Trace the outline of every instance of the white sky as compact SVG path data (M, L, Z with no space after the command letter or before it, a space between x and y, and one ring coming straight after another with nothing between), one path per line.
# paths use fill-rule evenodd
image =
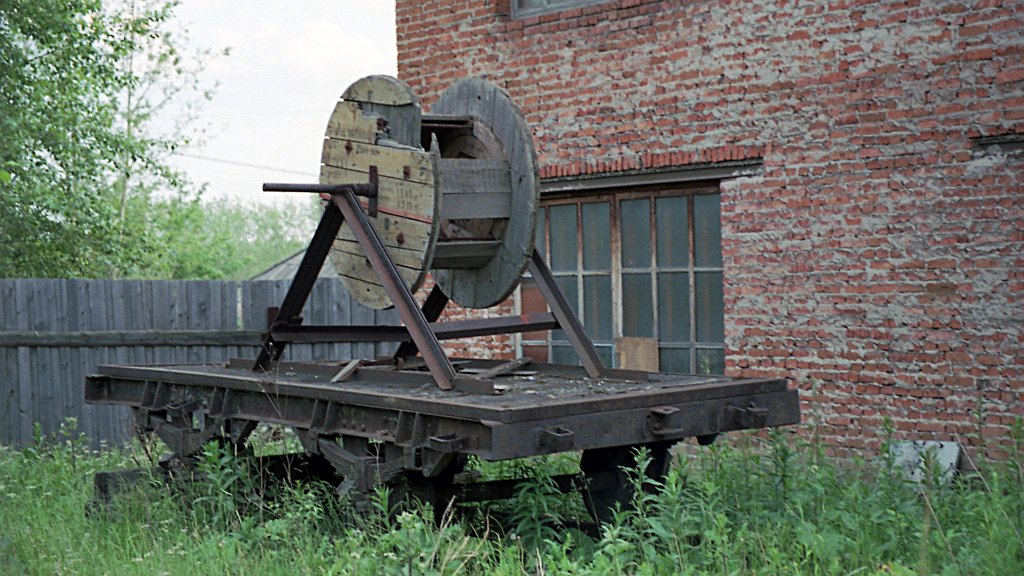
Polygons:
M184 0L174 13L188 33L191 46L220 50L229 46L231 55L215 57L205 65L204 80L220 83L212 100L203 106L199 121L207 131L204 144L186 149L171 161L197 183L209 183L204 198L239 197L267 203L302 201L297 195L263 193L260 188L263 182L317 182L322 141L328 117L343 90L360 77L371 74L397 74L394 0ZM231 162L271 168L265 169L235 165Z

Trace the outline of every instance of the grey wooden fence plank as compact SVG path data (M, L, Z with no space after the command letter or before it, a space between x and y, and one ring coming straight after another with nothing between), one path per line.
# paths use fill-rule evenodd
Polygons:
M201 289L196 281L189 281L186 285L186 316L187 320L186 325L189 330L199 330L205 327L203 321L203 315L206 304L200 292ZM189 363L198 364L203 363L203 357L199 350L193 346L187 346L186 361Z
M109 312L109 308L113 288L110 282L98 280L91 283L90 290L93 295L91 299L91 306L90 325L95 330L110 330L114 328ZM112 432L109 410L106 410L104 406L93 406L97 439L110 439ZM94 353L90 359L93 366L116 363L116 357L112 355L112 349L108 347L93 348Z
M151 327L155 329L170 328L169 309L170 305L169 298L169 282L165 281L155 281L151 284L150 301L150 305L152 316L152 323ZM155 346L151 348L152 352L152 359L153 363L161 364L169 363L171 356L166 346Z
M63 419L62 402L62 392L63 380L59 370L59 349L49 348L35 351L40 372L42 377L35 380L42 385L41 396L42 401L39 407L38 420L45 435L55 432ZM42 295L36 299L37 326L43 331L52 331L58 329L56 314L58 303L58 281L47 280L37 288Z
M144 293L143 281L131 280L127 282L127 304L125 308L128 330L135 330L151 324L151 319L148 315ZM127 363L132 364L147 364L145 347L136 345L129 348Z
M30 349L26 348L19 348L17 353L18 403L19 439L23 444L32 441L32 431L33 394ZM31 288L27 280L20 279L15 281L14 299L15 303L15 327L20 330L29 330L31 326L29 317L31 300Z
M342 325L348 325L353 324L352 308L354 301L346 288L339 286L340 282L335 285L335 290L339 301L342 307L338 310L337 322ZM341 353L342 351L341 359L356 359L354 347L351 343L343 343Z
M14 281L0 278L0 331L10 330L14 329L14 322L13 318L14 312Z
M0 419L0 443L15 445L20 441L18 413L17 364L17 349L1 349L0 354Z
M55 432L67 417L78 417L79 429L97 443L123 441L129 437L128 411L122 407L84 405L82 398L85 376L101 364L124 363L130 364L222 362L231 357L256 357L258 336L266 327L266 307L280 305L291 281L254 282L62 280L4 280L0 282L0 442L18 445L33 441L33 424L40 423L45 433ZM344 325L351 322L370 323L391 316L360 307L353 312L352 299L336 279L318 281L303 312L306 324ZM351 343L292 345L290 357L344 360L355 356ZM190 329L199 333L175 333L169 341L146 341L150 335ZM375 357L374 345L359 345L361 357Z
M107 283L109 299L107 308L109 328L118 331L127 330L129 324L128 319L130 306L128 289L126 283L112 281ZM129 346L115 346L114 351L114 363L124 365L129 363Z
M87 280L78 280L73 282L73 292L68 296L76 301L76 315L71 325L78 330L84 330L88 328L88 291ZM71 360L78 372L73 372L73 377L88 373L92 370L87 364L91 355L89 350L74 348L71 352ZM94 413L90 406L83 406L80 418L80 430L91 438L95 438L94 433L95 428ZM79 382L84 386L84 381Z
M81 400L81 383L72 381L70 366L70 348L57 348L54 359L59 363L57 371L61 395L60 415L62 421L68 418L75 417L80 411L78 404ZM58 281L57 286L57 303L51 312L54 316L54 330L68 330L74 319L66 313L72 309L71 283L67 281Z
M18 409L19 396L17 367L17 349L2 349L0 353L0 419L0 442L16 445L20 440ZM15 307L15 284L14 280L2 279L0 283L0 331L16 330Z

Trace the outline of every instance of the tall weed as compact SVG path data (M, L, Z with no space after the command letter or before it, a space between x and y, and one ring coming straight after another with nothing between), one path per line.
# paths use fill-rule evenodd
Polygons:
M69 425L61 443L47 438L24 450L0 449L0 574L197 574L202 573L331 574L900 574L999 575L1024 573L1024 484L1021 425L1015 427L1015 450L1007 462L974 462L971 471L949 484L934 472L920 485L905 481L884 451L877 461L836 463L828 458L825 446L784 433L745 435L680 458L660 483L643 476L647 455L629 475L635 489L633 507L618 512L593 538L567 527L584 511L578 495L557 493L545 474L567 470L567 457L491 467L475 464L483 476L529 475L516 497L505 504L500 528L487 513L459 516L448 510L436 524L430 511L418 505L396 509L389 488L374 494L368 515L353 514L350 504L326 484L293 484L269 490L246 458L223 446L209 448L200 458L201 481L185 491L143 486L119 499L112 513L85 516L94 472L137 465L138 449L91 452Z

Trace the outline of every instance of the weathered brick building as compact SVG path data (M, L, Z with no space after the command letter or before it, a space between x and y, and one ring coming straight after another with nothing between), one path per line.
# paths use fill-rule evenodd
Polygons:
M1024 1L918 0L889 1L397 0L399 76L423 97L424 107L456 78L483 74L509 91L532 125L543 178L543 229L537 240L608 360L621 335L658 339L662 369L790 378L803 392L805 415L840 453L874 448L887 415L901 438L952 440L995 453L1009 445L1012 425L1024 412ZM513 353L513 344L535 357L566 358L558 333L529 335L520 342L491 341L497 352ZM532 306L528 290L517 305Z

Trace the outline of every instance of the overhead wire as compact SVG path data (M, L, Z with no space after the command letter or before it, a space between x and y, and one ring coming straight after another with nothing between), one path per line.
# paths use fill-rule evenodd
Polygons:
M261 170L307 176L317 176L317 174L277 167L268 166L233 160L206 156L181 152L173 152L172 155L187 158L195 159L209 162Z

